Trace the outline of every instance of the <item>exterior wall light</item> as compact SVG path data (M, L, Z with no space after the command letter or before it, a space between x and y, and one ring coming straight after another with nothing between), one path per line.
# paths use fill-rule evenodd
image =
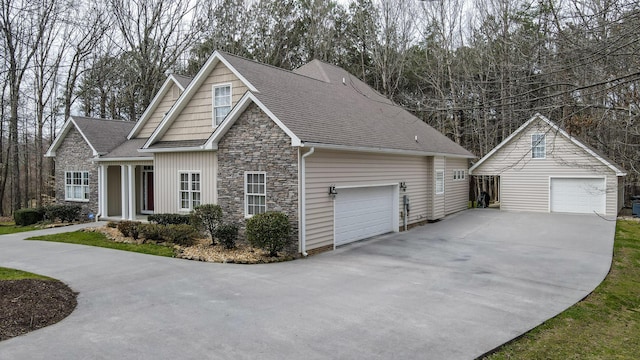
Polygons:
M328 194L334 198L335 200L335 196L338 194L336 189L335 185L330 185L329 187Z
M407 186L405 181L401 181L399 184L399 186L402 191L406 191L407 190Z

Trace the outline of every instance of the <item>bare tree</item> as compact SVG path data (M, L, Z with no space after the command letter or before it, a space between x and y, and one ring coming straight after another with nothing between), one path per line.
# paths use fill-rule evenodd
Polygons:
M9 93L9 153L11 172L11 210L17 210L22 202L22 194L20 174L18 126L19 120L18 113L23 79L39 46L51 23L55 5L55 0L22 0L18 1L2 0L0 4L0 29L5 50L5 60L7 64L7 73ZM4 189L0 189L0 199L4 196Z

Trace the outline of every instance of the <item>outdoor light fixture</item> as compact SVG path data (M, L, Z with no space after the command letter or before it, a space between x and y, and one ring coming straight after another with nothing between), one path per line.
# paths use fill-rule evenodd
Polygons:
M328 194L334 198L337 194L337 191L335 185L330 185L329 188Z
M407 190L407 186L405 181L401 181L399 184L399 186L402 191L406 191Z

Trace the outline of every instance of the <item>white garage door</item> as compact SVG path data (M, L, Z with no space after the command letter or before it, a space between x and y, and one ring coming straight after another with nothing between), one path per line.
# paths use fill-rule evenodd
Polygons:
M338 189L338 194L335 200L335 246L340 245L393 231L393 217L396 214L394 202L394 186L379 186L377 187L369 187L342 189Z
M579 213L593 213L594 211L601 214L605 213L606 205L606 194L605 179L601 178L551 178L550 200L551 204L550 208L552 212Z

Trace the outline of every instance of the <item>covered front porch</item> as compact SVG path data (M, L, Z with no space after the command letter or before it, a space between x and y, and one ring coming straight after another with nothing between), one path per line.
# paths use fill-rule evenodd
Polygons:
M154 213L154 179L153 160L122 163L100 162L98 169L98 197L99 219L104 220L129 220L146 221L148 215Z

